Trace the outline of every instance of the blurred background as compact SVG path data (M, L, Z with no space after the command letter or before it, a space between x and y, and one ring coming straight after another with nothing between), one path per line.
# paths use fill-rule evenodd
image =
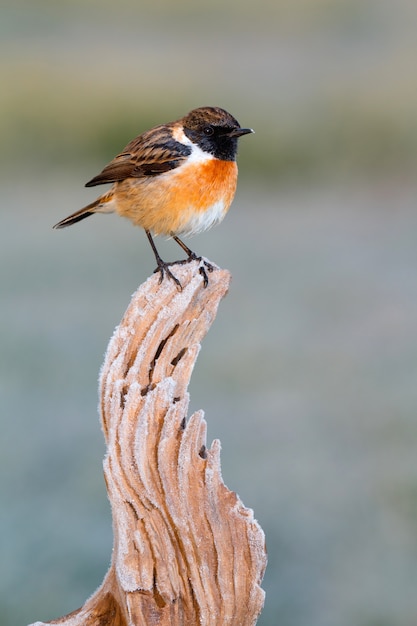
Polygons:
M106 345L133 292L155 267L144 233L115 216L96 216L65 231L54 232L51 225L95 198L98 190L83 187L130 139L151 126L180 117L198 105L219 105L231 111L241 124L257 131L240 141L240 183L234 206L221 226L190 241L192 248L233 273L232 287L203 346L191 383L191 410L205 408L209 440L221 439L223 479L252 508L266 534L269 562L263 585L267 595L259 626L415 626L417 617L417 211L416 157L417 153L417 4L412 0L265 0L193 1L5 0L0 5L1 88L0 367L1 426L0 449L0 625L12 626L56 618L80 606L102 581L110 561L112 542L111 516L102 475L104 444L97 414L97 379ZM180 250L171 242L158 242L163 258L176 259Z

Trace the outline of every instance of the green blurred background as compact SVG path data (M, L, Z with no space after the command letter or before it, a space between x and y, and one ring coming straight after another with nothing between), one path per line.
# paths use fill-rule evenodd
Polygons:
M137 286L154 270L154 260L144 234L115 216L99 216L65 231L55 232L50 226L93 199L97 191L82 188L132 137L153 125L179 117L198 105L220 105L257 133L240 141L240 183L235 203L222 226L189 242L191 247L233 273L232 287L205 342L191 382L191 409L205 408L209 440L221 438L223 479L253 510L266 533L269 562L263 585L267 595L260 626L414 626L417 622L417 279L417 71L417 4L412 0L268 0L195 1L15 0L0 4L1 309L0 338L1 435L0 440L0 625L11 626L52 619L79 607L102 581L110 560L112 542L111 519L101 468L104 446L97 415L97 377L107 342ZM171 242L158 242L165 258L177 257L179 249Z

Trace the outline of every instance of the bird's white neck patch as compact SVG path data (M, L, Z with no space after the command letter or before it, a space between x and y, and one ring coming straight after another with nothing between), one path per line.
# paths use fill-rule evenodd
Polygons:
M177 141L192 148L192 152L187 159L187 165L190 164L201 163L206 162L215 158L212 154L206 152L188 138L181 127L173 128L173 138Z

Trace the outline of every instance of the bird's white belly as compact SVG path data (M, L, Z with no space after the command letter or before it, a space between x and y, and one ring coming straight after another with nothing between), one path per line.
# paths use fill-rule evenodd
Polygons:
M224 219L226 211L224 200L220 200L204 211L196 211L192 208L189 210L188 219L181 225L179 230L176 234L180 235L191 236L207 230Z

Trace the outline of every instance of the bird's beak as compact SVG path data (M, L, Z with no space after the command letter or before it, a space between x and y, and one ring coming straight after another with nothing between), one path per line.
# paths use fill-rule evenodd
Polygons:
M254 130L250 128L236 128L227 133L229 137L239 137L245 135L245 134L254 133Z

